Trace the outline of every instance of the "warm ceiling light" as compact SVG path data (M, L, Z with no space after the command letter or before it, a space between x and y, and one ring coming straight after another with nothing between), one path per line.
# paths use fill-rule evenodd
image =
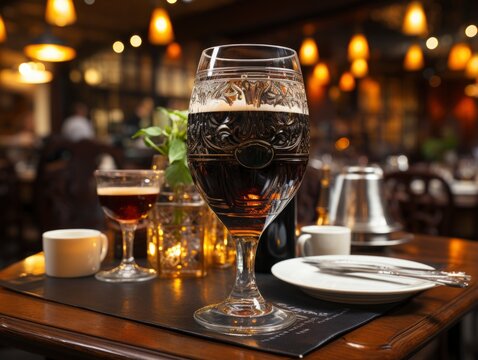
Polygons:
M19 81L23 83L32 84L40 84L47 83L51 81L53 77L53 75L50 71L46 71L44 64L36 62L26 62L28 63L23 63L19 65L18 69L20 76Z
M470 84L466 86L464 92L465 90L465 95L469 96L470 97L474 97L478 98L478 84Z
M170 4L174 4L178 1L176 0L168 0L166 1Z
M132 35L130 39L130 43L133 47L137 47L141 46L142 42L142 40L140 36L138 35Z
M426 46L429 50L433 50L437 48L439 44L439 42L437 38L435 37L429 37L426 41Z
M355 34L351 39L348 46L348 59L351 61L358 59L369 59L369 46L366 37L362 34Z
M76 55L76 51L72 48L66 45L59 39L55 37L48 33L45 33L24 48L25 54L31 58L41 61L54 62L60 62L72 60Z
M475 53L469 60L467 63L465 70L465 75L470 78L478 78L478 53Z
M324 63L318 63L314 68L313 72L313 76L317 81L319 84L323 85L327 85L330 81L330 75L329 70L326 64Z
M102 81L102 76L100 72L95 68L89 68L85 70L84 75L84 79L87 84L93 86L99 85Z
M366 76L368 72L368 65L366 60L362 59L357 59L352 62L351 67L351 73L357 78L361 78Z
M167 46L166 53L166 54L169 59L176 60L180 58L182 54L182 49L181 47L178 43L174 42Z
M173 31L171 22L168 14L165 9L159 8L155 8L152 14L149 29L149 39L152 44L161 45L165 45L171 43L174 39Z
M478 31L478 29L476 25L470 24L472 25L468 25L465 30L465 35L470 38L471 38L477 35Z
M317 45L314 39L309 37L310 38L305 38L302 43L299 52L299 56L300 62L304 65L312 65L318 62L319 58L319 53Z
M411 2L407 7L404 18L402 29L403 33L410 35L425 35L428 31L427 21L423 7L420 2Z
M471 56L471 49L467 44L463 43L456 43L450 51L448 59L448 66L450 70L464 70Z
M123 52L125 47L124 46L123 42L119 41L115 41L112 46L113 51L118 54Z
M340 78L339 83L339 87L342 91L346 92L354 90L355 86L355 80L353 76L350 72L346 71L348 72L344 72Z
M72 59L76 56L75 50L70 47L52 44L30 44L32 45L27 45L24 49L26 55L30 57L41 61L54 62L59 62L68 61Z
M412 71L414 71L422 69L424 65L424 58L422 50L420 46L416 44L414 44L409 47L405 56L403 65L405 70Z
M0 16L0 43L5 41L7 36L6 31L6 29L5 24L1 15Z
M350 147L350 140L346 137L340 137L335 143L335 148L339 151L343 151Z
M73 2L72 0L47 0L46 11L45 17L47 22L53 25L59 26L61 27L72 24L76 21L76 13Z

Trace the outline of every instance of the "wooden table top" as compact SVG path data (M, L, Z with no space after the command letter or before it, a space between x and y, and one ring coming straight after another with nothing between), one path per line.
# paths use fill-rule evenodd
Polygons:
M0 341L9 345L46 355L52 358L68 358L155 359L159 358L176 359L180 358L203 359L280 359L285 357L199 338L69 306L14 292L0 287ZM465 271L473 276L470 286L465 289L438 287L423 292L404 302L386 314L338 338L306 356L306 359L398 359L408 356L455 323L478 303L478 243L459 239L424 236L416 236L412 242L393 247L378 255L398 257L426 263L447 263L449 269ZM0 272L0 277L7 277L26 268L30 273L35 265L34 259L29 258Z

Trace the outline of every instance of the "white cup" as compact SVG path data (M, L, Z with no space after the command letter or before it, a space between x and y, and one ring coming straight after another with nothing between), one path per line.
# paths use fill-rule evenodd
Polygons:
M60 277L79 277L92 275L98 271L102 262L107 254L108 246L108 240L106 236L99 231L91 229L63 229L59 230L54 230L43 233L42 240L45 259L45 268L47 276Z
M346 227L342 226L322 225L324 226L313 225L301 227L301 234L297 241L297 256L335 255L346 255L350 254L351 248L351 230Z

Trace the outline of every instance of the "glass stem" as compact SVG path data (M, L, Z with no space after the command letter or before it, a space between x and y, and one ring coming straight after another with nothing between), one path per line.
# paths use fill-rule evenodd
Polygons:
M233 306L248 307L254 308L255 312L263 312L266 306L265 301L260 293L256 284L255 273L255 260L259 237L239 237L237 236L233 238L236 246L236 274L235 283L229 297L226 301Z
M122 236L123 242L123 255L122 259L121 264L126 265L132 265L136 262L134 260L133 251L134 237L137 224L121 223Z

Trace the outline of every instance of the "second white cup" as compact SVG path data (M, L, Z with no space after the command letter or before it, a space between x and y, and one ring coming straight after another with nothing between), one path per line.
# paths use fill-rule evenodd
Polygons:
M351 231L348 227L341 226L325 225L321 226L315 225L301 227L301 234L297 241L297 256L337 255L346 255L350 254L351 248Z
M48 276L59 277L79 277L91 275L97 272L100 268L101 263L106 256L108 248L108 240L106 236L99 231L92 229L62 229L60 230L54 230L43 233L42 240L45 259L45 271Z

